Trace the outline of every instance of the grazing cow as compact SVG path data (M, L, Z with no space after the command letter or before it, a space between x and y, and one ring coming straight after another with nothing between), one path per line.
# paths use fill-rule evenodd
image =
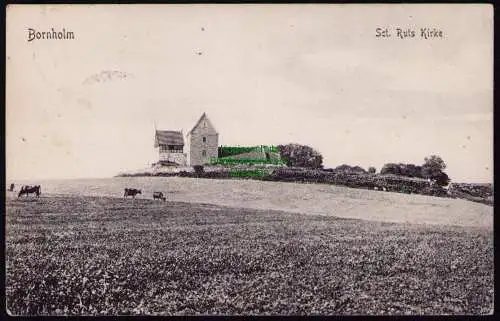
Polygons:
M137 194L142 194L141 190L137 189L129 188L125 188L124 193L124 198L126 198L128 196L132 196L134 199Z
M165 201L166 201L166 198L162 192L154 192L153 194L153 198L154 200L159 199Z
M41 193L40 189L41 189L40 185L29 187L31 186L23 186L19 192L18 195L18 197L23 196L21 195L25 194L27 198L27 196L32 193L36 194L37 199Z

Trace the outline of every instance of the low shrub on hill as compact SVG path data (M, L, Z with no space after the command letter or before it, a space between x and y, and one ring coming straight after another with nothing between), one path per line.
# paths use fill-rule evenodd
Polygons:
M358 173L366 173L366 170L359 166L352 166L344 164L335 168L335 171L338 172Z
M451 193L458 192L465 193L475 197L487 198L493 196L493 188L492 184L481 184L459 183L451 183L449 189Z
M490 184L451 183L448 191L451 197L461 198L493 206L494 205L493 192L493 186L494 185Z
M344 172L304 169L293 169L287 168L285 169L275 169L272 174L264 178L267 180L324 183L347 186L348 187L374 189L405 193L409 193L439 196L446 196L446 191L439 186L430 184L427 180L405 177L394 175L378 175L369 173L349 172Z
M263 177L268 175L268 173L266 170L262 170L256 169L254 170L240 170L232 171L230 172L231 176L231 177L242 178L248 178Z
M136 173L122 173L115 176L117 177L145 177L152 176L154 175L150 172L140 172Z
M340 170L334 169L316 169L293 167L284 167L274 166L270 168L247 164L236 165L211 168L209 172L197 167L194 172L182 171L175 173L170 172L146 173L140 173L132 176L157 176L170 177L174 176L198 178L226 179L235 178L246 178L269 181L316 183L339 185L355 188L360 188L403 193L445 197L449 196L467 199L487 204L493 204L493 193L491 185L465 184L452 184L449 193L437 184L432 183L425 179L392 174L380 175L359 170L355 167L344 167Z
M158 172L160 173L156 173L152 176L167 177L181 176L180 175L180 173L176 173L162 172Z
M279 153L281 157L288 166L299 167L313 168L318 169L323 167L323 159L322 155L318 151L313 148L309 146L292 143L293 144L281 145L277 146Z

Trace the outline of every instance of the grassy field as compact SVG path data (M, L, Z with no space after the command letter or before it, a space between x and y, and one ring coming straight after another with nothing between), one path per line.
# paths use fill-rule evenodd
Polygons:
M343 314L484 314L493 312L493 238L492 225L481 224L462 226L393 223L341 218L328 215L307 214L255 209L244 209L197 203L168 202L95 196L59 196L42 194L41 199L6 199L6 265L7 309L13 315L64 314L101 315L118 314ZM372 215L369 198L364 205L356 209L368 218ZM427 206L415 207L421 211L433 208L432 202ZM352 207L348 196L344 195L345 202Z
M263 210L276 210L311 215L319 215L382 221L398 223L434 224L493 227L493 207L460 199L454 199L368 190L321 184L308 184L258 181L254 180L236 179L227 180L172 177L128 177L124 178L40 181L23 182L25 184L42 186L42 195L74 195L122 197L125 187L142 189L142 193L136 197L151 199L153 191L163 191L169 201L196 203L204 203L235 207L242 207Z

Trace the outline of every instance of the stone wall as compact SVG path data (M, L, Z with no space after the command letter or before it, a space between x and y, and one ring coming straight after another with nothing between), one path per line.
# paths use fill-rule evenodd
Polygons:
M187 163L187 155L183 153L176 153L160 152L159 157L160 162L162 161L166 161L174 163L181 165L186 165Z

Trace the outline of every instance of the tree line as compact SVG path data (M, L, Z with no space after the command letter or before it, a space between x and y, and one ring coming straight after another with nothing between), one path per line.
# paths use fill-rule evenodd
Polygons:
M393 174L394 175L419 178L430 179L441 186L445 186L449 184L450 180L449 176L444 172L446 165L442 158L437 155L432 155L424 159L424 163L420 165L399 163L388 163L383 166L380 172L381 175ZM296 167L301 167L315 169L323 169L323 158L320 152L309 146L293 143L289 144L277 146L281 157L287 166ZM366 170L359 166L352 166L344 164L332 169L324 169L331 171L338 171L376 174L376 168L371 166Z
M430 179L437 183L437 184L441 186L445 186L449 184L450 180L449 176L444 171L446 168L446 164L440 156L434 155L430 156L425 158L422 165L407 164L399 163L400 164L393 163L389 163L384 165L380 172L381 175L388 174L392 174L402 176L421 178Z

